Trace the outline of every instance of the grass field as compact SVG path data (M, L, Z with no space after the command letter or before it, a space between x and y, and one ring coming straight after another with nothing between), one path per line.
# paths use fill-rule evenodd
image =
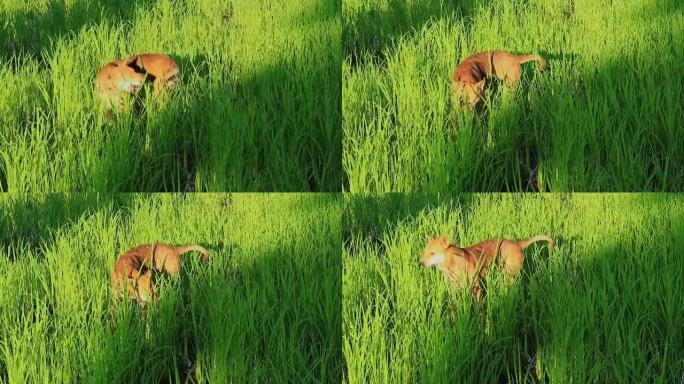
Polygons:
M226 383L341 382L341 203L338 194L291 194L61 195L4 195L0 195L0 348L0 383ZM135 245L159 241L175 244L200 243L213 253L209 265L201 263L198 253L185 255L180 280L159 279L160 301L146 312L144 320L135 302L119 308L115 331L110 329L109 273L118 255Z
M341 4L317 0L34 0L2 0L0 8L0 191L310 191L340 191L341 173L341 23ZM154 98L142 93L122 117L104 116L93 93L96 71L108 61L142 52L161 52L171 55L180 65L182 84L166 97Z
M684 270L681 256L684 251L684 195L644 194L552 194L530 195L502 194L457 195L452 198L399 194L373 197L346 196L344 212L343 289L343 351L346 363L346 383L535 383L679 383L684 376L684 328L680 325L684 315ZM556 239L557 250L550 256L544 243L529 247L521 278L511 283L504 278L500 269L490 270L486 296L481 307L465 291L449 290L439 270L420 268L418 262L427 236L446 235L463 247L490 238L502 236L520 240L542 232Z
M684 2L677 0L614 1L606 0L467 0L459 1L425 0L347 0L343 7L343 39L345 59L343 66L343 162L346 191L447 191L484 192L533 190L550 191L681 191L684 187L684 137L681 133L684 110ZM524 76L517 89L509 90L501 86L488 93L485 110L477 113L452 109L449 99L449 79L459 60L477 51L503 49L520 53L538 52L549 60L548 70L539 74L534 63L524 64Z

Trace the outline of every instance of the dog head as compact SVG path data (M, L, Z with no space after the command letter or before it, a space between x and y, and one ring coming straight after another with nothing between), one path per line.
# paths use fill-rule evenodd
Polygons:
M135 290L137 299L141 307L144 308L147 303L154 303L157 299L158 296L155 284L153 275L151 270L147 270L144 274L140 275L136 283Z
M119 90L131 93L138 92L141 88L145 81L145 74L136 72L134 69L126 65L121 64L114 68L111 76L115 85Z
M472 108L474 108L484 95L485 79L483 79L476 83L469 83L458 80L452 80L451 87L453 100L459 102L461 106L468 105Z
M448 239L444 236L440 236L442 237L434 238L428 237L426 240L426 245L424 249L423 253L420 259L420 264L424 267L431 267L439 265L445 262L447 255L447 249L449 245Z
M132 56L119 61L114 71L113 78L115 83L120 90L132 93L138 92L144 83L147 76L146 72L141 65L141 61L138 56Z

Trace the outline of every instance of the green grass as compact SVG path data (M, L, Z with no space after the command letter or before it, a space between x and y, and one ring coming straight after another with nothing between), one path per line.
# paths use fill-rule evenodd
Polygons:
M684 315L684 270L681 257L684 248L684 196L659 194L542 194L538 195L496 194L457 195L450 198L416 194L412 195L346 196L344 209L343 292L343 351L346 363L346 383L493 383L500 382L599 383L679 383L684 373L684 328L680 325ZM550 256L545 244L529 247L521 278L510 283L498 267L489 271L486 296L481 308L468 293L450 289L438 270L419 267L418 261L427 236L446 235L458 245L468 246L483 240L500 236L521 240L541 233L549 234L556 240L557 250Z
M86 191L90 192L143 191L340 191L341 174L341 84L340 3L314 0L166 0L3 0L0 4L0 186L0 191ZM174 58L180 66L182 82L167 98L138 97L135 106L118 118L104 114L94 93L94 80L98 69L108 61L142 52L163 52Z
M0 348L0 383L143 383L166 382L227 383L340 382L341 372L341 203L338 194L225 194L15 195L0 195ZM124 251L136 245L158 241L174 244L198 243L211 250L211 263L203 265L198 254L185 254L180 280L160 279L160 301L146 312L145 320L134 302L119 308L115 331L110 328L109 276L115 260Z
M348 0L343 5L343 41L346 59L343 64L343 162L346 190L354 192L443 191L487 192L532 190L549 191L681 191L684 187L684 137L681 133L684 110L684 78L680 67L684 59L684 4L679 0L612 1L608 0L469 0L448 2L440 0ZM540 74L533 63L523 65L525 73L519 87L509 90L501 86L487 94L486 114L452 109L449 99L449 79L458 62L474 52L502 49L520 53L538 52L549 59L548 70Z

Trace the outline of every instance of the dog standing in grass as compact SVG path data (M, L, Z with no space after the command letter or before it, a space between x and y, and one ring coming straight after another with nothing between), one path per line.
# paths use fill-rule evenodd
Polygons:
M179 80L179 69L175 61L166 55L153 53L146 54L134 55L121 60L112 61L101 68L96 77L95 86L97 92L104 105L108 108L118 108L121 112L124 108L125 97L129 94L137 93L142 87L146 81L151 81L155 92L172 88Z
M191 251L196 251L202 253L204 263L209 261L209 252L204 248L198 245L191 245L176 247L159 243L157 244L147 244L136 247L127 251L118 258L111 273L111 286L114 297L118 299L122 297L127 293L130 298L137 301L141 308L145 308L146 304L154 302L158 296L153 275L154 271L164 272L172 276L178 276L181 266L180 256Z
M539 235L519 242L502 238L489 240L464 248L451 245L446 237L432 238L428 237L420 263L424 267L437 267L447 278L452 284L462 287L472 287L474 295L478 301L482 299L482 289L481 284L493 262L497 261L503 266L506 273L510 276L517 276L522 267L524 259L524 250L530 245L538 241L547 241L549 245L549 251L552 252L554 248L554 240L547 235Z
M514 86L521 78L521 64L531 61L537 61L539 65L539 70L543 71L546 65L546 60L537 54L519 55L504 51L498 50L481 52L468 57L459 63L452 75L451 82L451 88L452 100L461 104L466 103L473 108L482 100L485 92L485 82L488 75L493 75L509 87Z

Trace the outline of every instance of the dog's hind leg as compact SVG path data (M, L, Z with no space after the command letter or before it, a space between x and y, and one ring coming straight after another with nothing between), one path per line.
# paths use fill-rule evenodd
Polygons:
M503 80L505 85L508 87L512 87L516 84L517 84L520 79L521 75L521 69L520 65L514 65L509 68L509 69L505 75Z

